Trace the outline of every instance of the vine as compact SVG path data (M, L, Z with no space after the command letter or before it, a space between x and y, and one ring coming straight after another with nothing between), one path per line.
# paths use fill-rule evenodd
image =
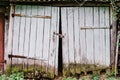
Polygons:
M117 20L119 18L117 17L120 12L120 10L115 1L116 0L110 0L111 2L112 7L113 9L113 13L112 14L113 20Z

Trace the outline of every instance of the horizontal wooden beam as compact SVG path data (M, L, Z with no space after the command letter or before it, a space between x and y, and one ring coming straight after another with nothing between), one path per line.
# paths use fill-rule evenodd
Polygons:
M81 30L86 29L110 29L110 27L82 27L80 28Z
M51 16L47 16L35 15L31 15L19 14L12 14L13 18L15 16L21 17L25 17L34 18L42 18L51 19Z
M38 60L42 61L46 61L48 60L34 58L25 56L18 55L14 55L10 54L7 56L10 58L20 58L25 59Z

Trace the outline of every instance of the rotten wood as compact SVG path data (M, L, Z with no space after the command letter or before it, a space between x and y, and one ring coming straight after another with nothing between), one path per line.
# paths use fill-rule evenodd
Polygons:
M31 15L19 14L14 14L13 12L12 17L16 16L20 17L24 17L35 18L42 18L51 19L52 17L51 16L47 16L35 15Z
M81 30L86 29L110 29L110 27L82 27L80 28Z

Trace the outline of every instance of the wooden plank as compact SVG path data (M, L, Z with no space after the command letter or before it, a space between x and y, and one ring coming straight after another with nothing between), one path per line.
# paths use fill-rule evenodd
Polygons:
M81 48L81 56L80 54L81 58L80 63L82 64L86 64L87 62L87 57L86 53L87 55L86 49L87 51L86 46L86 33L85 35L86 30L81 30L80 28L80 40L81 46L80 44ZM79 26L82 27L80 26L85 26L85 16L84 18L85 14L85 11L83 7L82 7L80 8L79 9Z
M105 65L105 53L106 55L105 50L105 30L100 30L100 53L101 57L100 55L101 59L100 64L103 65ZM105 18L104 13L104 7L100 7L100 16L99 14L100 18L100 27L103 26L104 26L104 20L105 22L104 16Z
M21 21L19 16L19 18L17 17L15 17L14 20L14 28L13 32L14 30L13 41L13 54L18 53L19 53L19 30ZM20 5L16 5L18 6L15 6L15 13L20 13L21 6Z
M50 24L50 20L49 19L45 19L44 26L44 34L43 32L44 36L43 41L44 39L43 44L43 51L42 55L43 53L43 58L46 59L48 59L48 57L49 51L48 53L49 49L49 44L50 40L49 42L50 33L49 35L50 31L50 27L51 28ZM45 7L45 10L44 15L52 16L51 15L51 7ZM48 61L47 64L48 66Z
M8 57L11 58L17 58L26 59L35 60L44 61L46 60L42 59L31 57L26 56L16 55L9 54Z
M29 36L31 28L30 23L31 23L31 19L30 18L26 18L26 22L25 31L25 36L24 49L24 54L25 56L29 56L29 43L30 37ZM26 6L26 14L31 14L31 6Z
M56 49L55 54L55 60L54 58L55 64L55 70L56 68L55 74L58 74L58 49L59 43L58 45L59 39L58 35L57 37L56 35L56 44L55 51ZM57 16L56 21L56 32L59 32L59 14L60 16L59 11L59 7L57 7L56 12L56 18ZM63 33L63 35L64 35L64 34Z
M37 22L36 18L31 18L31 23L30 24L31 28L30 35L30 50L29 55L30 57L34 57L35 52L35 48L36 44L35 46L36 36L36 20ZM37 13L37 6L32 6L31 8L32 12L31 15L36 15Z
M74 73L75 71L75 65L74 67L75 59L74 48L74 44L73 37L74 39L73 30L73 7L69 8L67 8L68 15L67 13L68 21L68 33L69 39L68 37L69 40L68 45L69 43L68 49L69 47L69 54L68 52L69 56L69 60L70 60L69 64L70 68L70 72Z
M76 71L74 72L80 72L80 65L79 65L80 63L81 57L82 59L81 55L81 51L80 47L81 49L80 44L80 31L79 27L80 29L79 22L79 8L77 7L75 8L74 9L74 14L73 12L74 17L73 15L74 27L74 48L75 58L75 62L76 66L75 67Z
M61 14L62 28L62 34L66 35L65 36L62 41L63 49L63 55L64 53L63 58L63 68L64 68L68 67L67 70L69 67L68 68L69 63L69 55L68 42L69 42L68 37L68 32L67 34L68 30L68 23L67 19L68 19L67 15L68 13L66 8L61 8Z
M21 22L21 18L14 18L14 24L13 28L14 26L13 35L13 45L12 54L16 54L16 53L20 54L19 51L19 46L20 42L19 44L20 40L20 28ZM21 13L21 7L22 6L19 5L15 6L15 13ZM13 63L17 64L21 63L20 59L13 59L12 62Z
M104 32L106 32L106 65L109 66L110 64L110 29L108 29ZM109 11L110 13L109 8L110 7L106 7L105 10L105 17L106 15L105 20L105 26L111 27L110 26L110 21L109 14L110 16Z
M36 28L37 24L36 26L37 21L36 18L31 18L30 28L31 26L31 28L29 36L30 36L30 43L29 47L30 45L29 50L29 57L35 57L36 55L35 51L36 53L35 49L36 51L35 47L36 49ZM31 6L31 15L37 15L37 6ZM34 63L34 61L30 60L29 59L30 63L28 64L33 65Z
M20 21L21 19L20 28L19 32L20 30L19 35L20 35L19 38L19 54L18 55L24 56L25 55L24 51L24 47L25 37L25 32L26 22L26 18L24 17L25 18L21 17ZM21 12L19 13L24 14L26 13L26 6L21 6ZM26 61L25 59L20 59L22 66L25 67L24 64Z
M98 33L100 33L99 29L95 29L97 30L94 30L94 60L95 64L99 64L100 60L100 56L99 58L100 52L100 43L99 45L100 41L100 34ZM99 8L98 7L94 7L94 25L95 27L99 27Z
M35 15L27 15L23 13L21 14L14 14L16 13L12 14L13 17L17 16L18 17L23 17L36 18L40 18L51 19L51 16L47 16Z
M12 46L11 48L12 42L12 36L13 38L12 34L13 24L14 21L11 15L14 11L14 9L13 5L10 5L10 17L9 26L8 35L8 39L7 50L7 54L5 55L11 54L11 52ZM7 63L10 64L10 63L12 60L13 59L9 60L7 57L6 60L7 58ZM5 68L6 68L6 67L5 66Z
M24 49L24 56L28 56L29 58L30 50L30 41L31 27L31 18L26 18L26 24L25 28L26 32L25 30L25 36ZM26 14L30 15L32 13L31 6L26 6ZM27 65L26 68L28 68L29 64L29 59L26 59L25 65L26 64Z
M87 50L87 63L89 64L93 64L93 30L86 30L86 36ZM87 6L85 9L85 24L86 22L85 26L92 26L93 24L93 14L92 7L88 8Z
M26 22L25 17L21 17L20 21L19 25L20 23L20 27L19 30L20 28L19 32L20 30L19 35L19 55L24 55L24 38L25 32L24 31L26 24ZM26 6L21 6L21 12L19 13L24 14L26 13Z
M110 29L110 27L101 27L93 26L95 27L88 26L90 27L81 27L81 29Z
M43 41L42 43L43 39L43 35L44 25L44 20L45 19L41 18L36 19L38 20L37 25L37 35L36 48L36 56L41 59L42 58L44 57L42 55L44 54L42 53L43 47ZM40 15L44 15L44 7L42 6L38 6L38 14ZM41 64L40 60L39 63L37 60L37 63Z
M74 51L75 55L75 61L76 63L80 63L80 31L79 27L80 29L79 25L79 21L78 17L79 19L78 9L80 8L76 7L78 8L74 8L73 19L74 23L73 27L74 25L73 29L74 27L73 31L74 30L73 34L74 33L73 37L74 35L74 49L75 53Z
M49 62L49 66L48 66L50 70L51 66L55 69L50 71L52 71L52 72L57 74L56 70L54 70L58 68L57 63L58 65L58 58L56 57L59 57L55 55L58 55L58 45L57 47L58 43L58 40L59 36L55 35L54 32L58 33L59 31L59 27L58 23L59 25L58 18L59 20L58 15L58 8L57 7L53 7L51 11L51 17L52 15L51 23L50 36L49 40L50 38L49 48L49 57L48 55Z

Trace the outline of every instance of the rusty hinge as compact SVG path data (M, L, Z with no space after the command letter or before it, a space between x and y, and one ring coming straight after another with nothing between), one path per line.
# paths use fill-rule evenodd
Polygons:
M61 34L56 32L53 32L53 34L59 36L60 38L64 38L64 35Z

